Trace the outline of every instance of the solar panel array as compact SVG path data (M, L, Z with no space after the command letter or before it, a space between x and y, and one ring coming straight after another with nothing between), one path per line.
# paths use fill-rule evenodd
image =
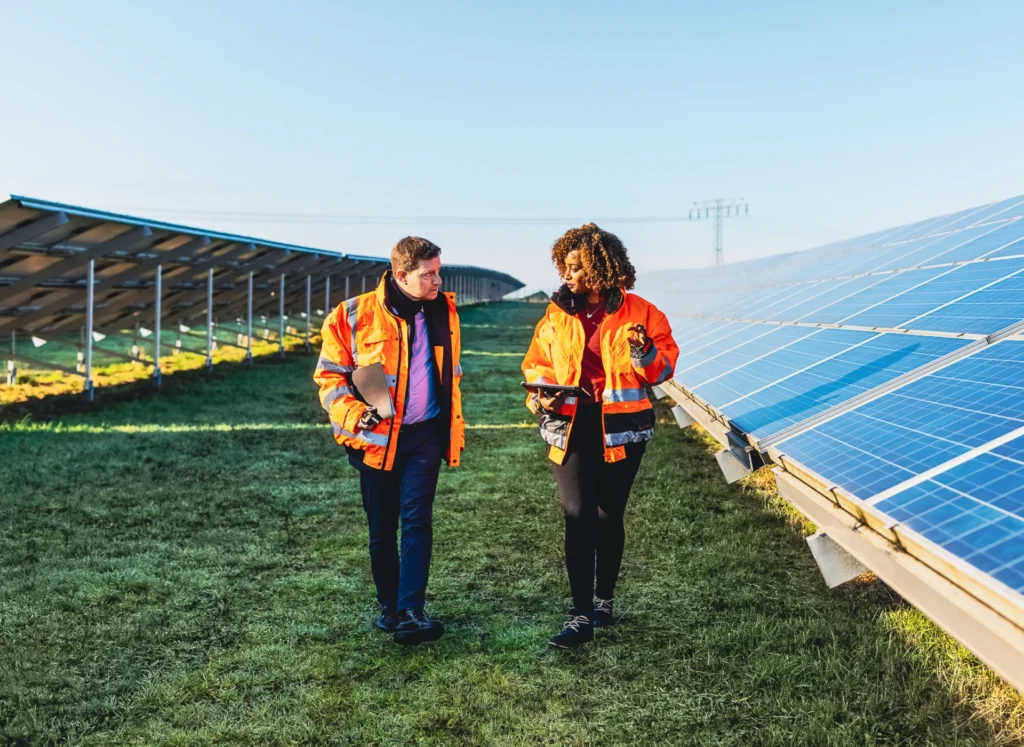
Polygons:
M1009 602L1007 609L1024 612L1024 338L1024 197L1020 197L805 251L711 269L665 273L641 279L642 293L668 313L682 352L675 373L676 397L704 410L750 448L753 463L774 461L803 474L822 490L835 495L892 540L950 565Z
M257 314L277 308L280 275L286 278L285 294L299 306L309 277L319 292L327 278L333 278L335 304L343 299L346 277L357 281L350 294L363 291L363 277L373 286L389 263L386 258L341 253L182 226L16 196L0 204L0 330L55 333L81 326L85 315L85 274L89 260L95 260L95 329L117 331L127 320L152 307L156 267L163 266L163 315L167 320L186 321L206 315L207 272L214 270L215 313L230 316L246 312L248 274L252 270L258 295L252 311ZM448 281L461 280L459 296L496 300L523 285L505 273L469 266L449 265L445 267Z
M90 362L93 341L140 324L158 330L172 322L183 331L205 319L208 330L218 324L274 315L280 319L280 340L288 335L284 321L289 314L305 318L308 327L313 317L322 317L333 305L374 287L390 261L382 257L345 254L183 226L13 195L0 205L0 333L11 342L5 357L38 367L77 371L24 355L17 343L18 336L31 337L35 345L81 331ZM468 265L444 265L446 290L454 290L460 302L497 301L523 284L505 273ZM162 341L156 348L172 346ZM92 392L86 372L87 391Z

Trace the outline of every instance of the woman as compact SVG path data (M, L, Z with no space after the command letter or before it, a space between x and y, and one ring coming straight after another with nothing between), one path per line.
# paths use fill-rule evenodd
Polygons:
M624 510L656 419L644 387L661 383L672 377L678 353L666 316L648 301L628 292L635 285L635 271L620 240L592 223L566 232L552 247L552 260L564 281L538 325L522 367L527 382L580 386L587 394L582 397L528 395L527 407L539 417L540 433L546 442L564 513L566 566L574 605L568 623L549 641L553 647L570 648L593 640L593 628L614 624L613 597L624 549Z

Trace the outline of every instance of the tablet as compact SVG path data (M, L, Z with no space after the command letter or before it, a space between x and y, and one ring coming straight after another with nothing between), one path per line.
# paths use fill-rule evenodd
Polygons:
M549 396L553 396L563 392L568 396L588 396L586 391L582 388L577 386L540 383L529 383L524 381L520 383L523 388L531 392L541 393Z

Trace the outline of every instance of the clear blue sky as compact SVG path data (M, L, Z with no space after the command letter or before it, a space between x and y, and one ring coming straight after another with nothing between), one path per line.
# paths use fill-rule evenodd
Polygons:
M929 2L624 4L479 3L203 2L104 2L8 2L4 8L0 66L4 71L0 190L350 252L384 254L401 235L421 233L441 245L448 262L469 262L509 271L533 286L554 286L547 248L565 228L595 218L623 237L640 271L707 265L711 260L712 224L616 222L610 218L685 215L693 200L741 195L751 204L751 218L726 224L726 259L735 260L796 249L1024 192L1024 44L1024 3ZM386 217L378 224L225 217L223 212ZM415 219L420 216L472 219L567 219L553 224L441 224Z

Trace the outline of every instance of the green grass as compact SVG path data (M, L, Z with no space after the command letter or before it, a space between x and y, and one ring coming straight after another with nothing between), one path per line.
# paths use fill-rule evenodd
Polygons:
M663 410L627 512L627 548L618 600L623 623L577 654L552 653L545 644L569 605L561 552L562 522L543 447L522 404L518 356L465 355L465 416L471 428L463 469L443 471L436 504L435 551L428 607L448 623L448 636L432 646L402 651L372 628L374 612L364 521L354 474L323 424L311 377L314 357L300 356L171 377L161 395L100 393L100 402L58 422L24 419L25 405L0 433L0 742L16 744L199 744L656 745L975 745L1012 742L1021 736L1019 699L877 582L825 590L795 521L762 478L739 487L724 485L703 434L677 429ZM543 306L512 303L464 310L466 353L521 353Z

